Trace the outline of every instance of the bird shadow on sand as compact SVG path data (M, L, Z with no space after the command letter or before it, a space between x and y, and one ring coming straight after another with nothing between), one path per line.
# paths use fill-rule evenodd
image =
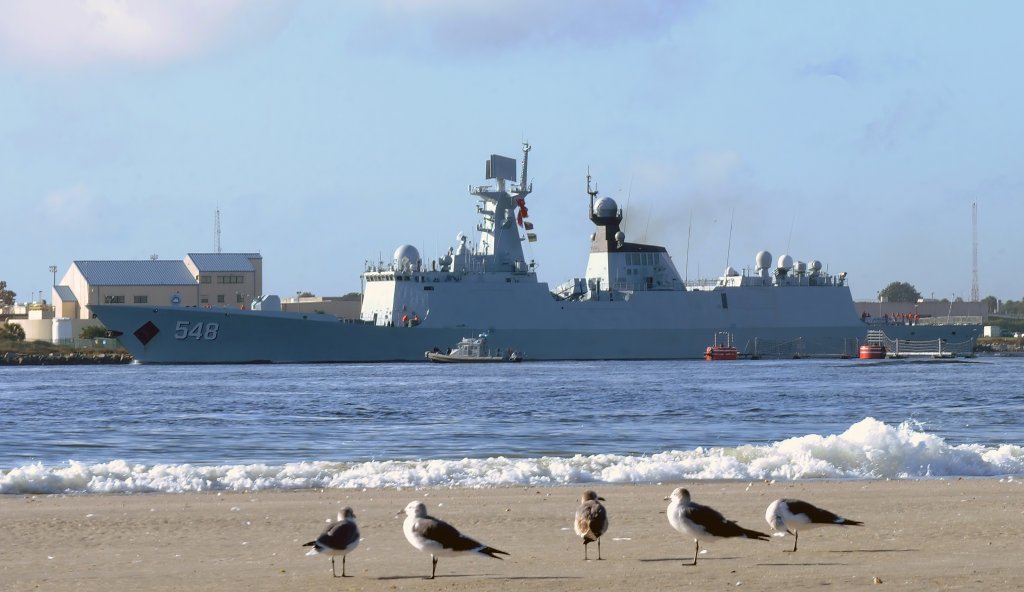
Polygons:
M765 562L754 564L759 567L807 567L830 566L837 566L850 565L842 562L803 562L781 563L766 563Z
M922 550L920 549L833 549L835 550L825 551L825 553L915 553Z
M639 562L647 562L651 563L664 562L681 562L687 565L692 565L692 557L667 557L665 558L654 558L638 559ZM704 557L703 556L698 558L698 564L708 561L727 560L733 560L740 559L740 557L728 556Z
M511 580L521 580L526 581L535 580L539 581L550 580L582 579L578 576L510 576L495 574L445 574L435 576L435 580L445 579L464 578L490 579ZM427 580L432 579L426 576L410 575L403 575L401 576L386 576L375 578L379 581L418 580Z

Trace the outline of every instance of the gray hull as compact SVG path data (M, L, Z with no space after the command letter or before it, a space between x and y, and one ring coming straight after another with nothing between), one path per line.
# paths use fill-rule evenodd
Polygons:
M494 349L516 349L528 360L663 359L700 359L718 332L729 332L741 354L769 357L819 356L855 356L868 328L855 317L848 288L834 288L787 289L786 298L777 298L778 290L730 289L730 307L722 310L719 293L681 292L647 293L622 302L551 302L547 306L523 308L496 315L487 323L469 318L456 326L432 327L430 317L415 327L387 326L339 320L327 315L194 308L99 305L93 311L108 329L122 333L120 341L138 361L148 363L258 363L424 361L424 351L447 347L465 337L486 332ZM981 332L978 326L917 326L920 339L942 338L963 341Z

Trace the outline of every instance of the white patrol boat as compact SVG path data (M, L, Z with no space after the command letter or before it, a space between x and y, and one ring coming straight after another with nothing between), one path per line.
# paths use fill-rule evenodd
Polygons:
M431 362L446 363L470 363L493 362L521 362L523 358L520 353L509 348L505 350L492 350L488 347L487 334L481 334L477 337L468 337L461 340L455 347L443 352L438 348L425 352L425 358Z
M728 268L719 279L686 286L664 246L630 242L620 227L624 214L614 200L591 189L588 174L589 216L595 227L589 242L589 257L584 276L568 280L552 290L536 276L534 263L524 257L522 242L535 240L525 202L532 189L526 174L530 147L524 144L522 170L517 172L515 159L494 155L486 162L486 177L496 184L469 188L477 203L479 240L473 244L460 232L455 246L439 258L424 261L414 246L399 246L391 262L369 265L362 275L365 286L359 320L340 320L332 315L260 310L134 305L92 305L93 312L138 361L146 363L210 363L424 361L424 352L440 344L455 343L464 336L485 333L494 349L527 351L531 360L658 359L702 359L709 335L728 331L738 351L764 357L854 355L868 328L857 316L844 273L830 276L819 262L801 263L784 254L774 267L771 253L758 252L751 274ZM961 328L960 341L980 332L980 326Z

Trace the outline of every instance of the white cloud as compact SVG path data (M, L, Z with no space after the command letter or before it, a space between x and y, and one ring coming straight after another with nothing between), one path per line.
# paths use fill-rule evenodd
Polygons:
M408 42L424 42L442 49L455 52L492 52L525 44L558 45L568 44L588 47L613 45L625 39L657 37L667 35L677 20L698 10L704 5L705 0L636 0L629 2L609 0L388 0L378 4L378 12L371 27L366 27L363 42L367 44L391 46Z
M231 23L245 7L240 0L0 0L0 57L13 64L57 68L66 68L106 63L164 63L190 57L218 44Z

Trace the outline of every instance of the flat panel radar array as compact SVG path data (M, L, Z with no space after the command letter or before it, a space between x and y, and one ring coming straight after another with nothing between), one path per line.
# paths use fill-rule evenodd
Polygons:
M501 179L513 182L517 181L516 170L516 159L497 155L491 155L489 160L486 163L486 179Z

